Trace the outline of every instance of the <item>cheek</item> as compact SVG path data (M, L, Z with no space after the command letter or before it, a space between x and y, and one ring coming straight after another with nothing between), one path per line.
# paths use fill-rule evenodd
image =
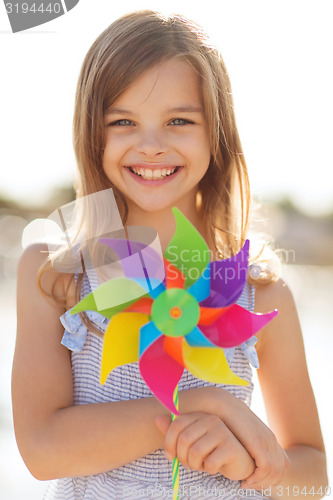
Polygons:
M206 156L210 156L210 146L209 141L205 133L197 132L197 133L175 137L173 139L173 145L178 148L183 150L187 155L192 156L201 156L199 157Z
M115 167L116 161L115 150L108 144L107 144L104 150L102 161L102 166L104 171L108 178L112 181L112 179L116 170Z
M194 142L191 147L191 154L193 159L203 168L209 169L208 168L210 162L211 154L211 150L209 142L207 138L204 134L198 134Z
M125 134L113 134L109 132L106 136L105 151L109 157L117 157L125 151L127 150L130 145L130 138Z
M117 163L119 163L126 151L125 141L113 140L107 138L103 154L103 168L106 173L111 171L112 167L114 168Z

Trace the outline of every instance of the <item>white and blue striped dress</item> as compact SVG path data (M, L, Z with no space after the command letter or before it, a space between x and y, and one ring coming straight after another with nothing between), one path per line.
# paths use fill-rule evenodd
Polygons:
M63 478L51 482L43 500L112 500L146 498L172 498L172 466L170 461L165 458L163 450L159 449L154 452L114 470L90 476ZM65 329L62 343L72 351L72 368L74 388L74 404L77 405L134 399L153 396L141 377L137 363L121 366L112 371L104 385L99 384L100 364L103 339L91 332L83 325L78 315L71 316L68 311L61 319ZM188 498L195 500L206 498L222 498L227 500L245 497L255 499L265 498L258 492L250 491L242 493L239 481L232 481L219 474L212 475L187 469L180 465L180 500ZM250 383L246 386L222 386L250 406L253 387L251 367L249 361L256 366L257 359L253 339L234 349L225 350L229 364L233 372ZM179 390L215 385L196 378L186 369L179 383ZM247 282L237 303L252 312L254 308L254 288ZM87 312L89 318L100 326L105 328L108 321L96 312ZM92 290L87 279L83 284L85 295Z

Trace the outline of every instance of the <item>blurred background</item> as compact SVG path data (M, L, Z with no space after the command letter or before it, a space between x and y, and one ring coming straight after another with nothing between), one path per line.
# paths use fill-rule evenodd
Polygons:
M42 498L46 485L34 479L25 467L16 446L11 415L10 380L16 328L15 304L16 268L23 246L34 238L32 221L46 217L56 208L72 200L74 195L75 161L72 146L72 119L76 84L82 62L88 49L100 32L117 17L132 10L150 8L164 12L182 14L201 24L220 48L230 75L239 130L248 165L253 194L261 208L255 214L256 222L262 230L272 235L283 261L283 276L294 293L303 330L308 366L317 401L328 457L329 476L333 477L332 395L330 366L333 349L332 325L333 321L333 193L331 144L333 128L332 18L333 8L331 1L281 0L224 0L199 3L175 0L162 1L123 0L120 5L107 0L80 0L79 4L67 14L45 25L12 35L4 4L0 3L0 61L2 73L0 84L0 337L0 500L36 500ZM254 395L254 409L265 421L265 415L260 393L257 388Z

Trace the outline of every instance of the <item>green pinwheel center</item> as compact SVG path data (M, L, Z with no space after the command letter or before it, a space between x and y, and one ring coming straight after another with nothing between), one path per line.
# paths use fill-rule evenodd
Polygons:
M189 333L198 323L200 312L199 306L197 300L189 293L185 290L178 288L171 288L173 289L168 289L161 293L153 303L151 312L152 320L160 331L167 336L176 337L183 336Z

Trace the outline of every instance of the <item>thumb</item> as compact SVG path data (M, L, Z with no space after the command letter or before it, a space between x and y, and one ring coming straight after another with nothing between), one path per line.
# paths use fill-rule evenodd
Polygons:
M158 428L163 435L165 435L171 423L171 418L165 415L161 415L161 416L156 417L155 422L156 427Z

